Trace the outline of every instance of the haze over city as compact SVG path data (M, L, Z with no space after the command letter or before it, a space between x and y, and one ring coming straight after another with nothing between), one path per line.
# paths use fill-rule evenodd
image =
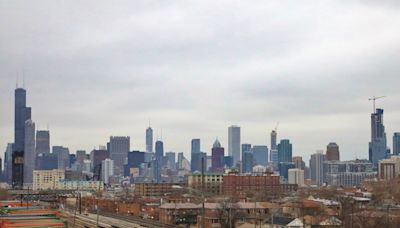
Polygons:
M96 1L82 3L49 1L40 5L35 2L0 2L0 110L0 145L13 141L14 93L17 76L21 85L24 77L27 91L28 105L34 107L32 116L40 130L50 127L52 145L65 145L73 152L79 149L90 150L106 143L110 135L131 135L131 148L145 150L145 131L150 119L155 135L163 136L165 151L183 152L190 158L190 139L201 138L201 151L209 152L216 137L227 147L228 126L235 124L241 126L241 141L253 144L269 145L269 134L279 121L278 138L289 138L293 144L293 154L307 158L318 149L324 149L330 141L338 142L342 159L368 158L368 143L370 139L370 115L373 106L368 97L384 95L388 97L377 101L377 106L385 109L384 121L390 147L392 134L397 130L400 123L399 91L396 85L400 84L400 29L400 5L394 1L327 1L310 4L287 1L274 2L213 1L187 2L141 1L117 5Z

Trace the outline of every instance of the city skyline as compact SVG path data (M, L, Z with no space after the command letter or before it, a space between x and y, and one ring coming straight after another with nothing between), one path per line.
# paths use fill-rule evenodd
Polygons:
M49 2L46 12L42 12L40 6L30 3L0 3L0 31L3 36L0 46L0 129L1 159L8 143L13 141L15 79L19 76L21 85L24 76L28 104L33 107L32 118L39 130L50 128L51 145L61 145L69 148L72 153L80 149L90 150L99 145L105 145L110 136L131 136L131 149L145 151L145 132L150 118L155 132L162 128L165 151L184 152L186 157L190 158L190 140L200 137L202 151L209 153L217 136L223 147L228 148L227 126L236 125L241 126L241 143L270 146L269 135L279 121L278 140L288 138L293 144L293 154L307 158L318 149L325 149L329 142L335 142L340 146L341 160L368 158L368 143L370 139L370 117L372 105L368 97L386 95L386 99L377 101L377 107L385 109L384 122L388 140L387 145L392 148L392 135L400 129L400 109L397 104L400 94L394 85L400 83L399 72L399 6L390 2L378 3L351 3L329 2L291 8L289 3L238 3L224 4L225 11L206 2L190 7L184 3L165 3L156 1L151 4L141 3L130 12L127 7L88 4L75 8L74 4L66 3L63 8ZM281 15L288 16L283 25L276 27ZM93 15L83 17L84 12L94 11ZM210 19L198 20L198 15L204 15ZM229 14L240 8L238 15ZM157 25L161 19L166 27ZM73 7L77 15L70 12Z

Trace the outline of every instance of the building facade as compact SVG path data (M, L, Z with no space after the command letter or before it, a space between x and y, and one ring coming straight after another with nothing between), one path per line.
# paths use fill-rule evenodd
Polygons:
M149 126L146 130L146 152L151 153L153 152L153 129Z
M50 152L50 132L46 130L38 130L36 133L36 153L39 154L49 154Z
M34 170L33 173L33 184L32 189L35 190L47 190L60 189L62 185L61 184L60 182L65 179L65 170L60 170L57 169L53 170Z
M224 171L224 149L221 145L218 139L216 139L213 145L212 149L212 153L211 158L212 156L212 162L211 166L212 172L216 172L220 173Z
M400 155L400 132L395 132L393 135L393 155Z
M35 123L31 120L27 120L25 123L25 143L24 152L25 150L24 157L24 186L30 187L32 185L33 177L33 171L35 168L36 157L35 144Z
M387 154L387 145L385 128L383 122L383 118L384 110L382 109L376 109L376 112L371 114L371 140L369 144L369 159L374 165L378 165L379 160L386 158Z
M128 136L112 136L110 137L109 148L109 154L110 158L114 161L114 174L118 176L119 175L123 175L123 171L125 162L127 157L130 150L130 137Z
M105 185L110 183L109 181L110 177L114 176L114 161L108 158L102 161L102 179Z
M188 187L191 189L195 189L201 191L208 192L206 193L218 195L222 193L222 185L224 181L224 175L221 173L208 173L204 175L198 174L192 174L188 176Z
M288 139L282 139L279 144L278 147L278 162L291 162L292 160L292 145Z
M334 142L332 142L327 145L326 156L326 160L329 161L340 161L340 157L339 146Z
M379 179L385 180L389 180L394 179L398 177L400 173L400 156L393 156L388 159L384 159L379 161L378 170L378 175Z
M299 187L304 186L304 170L296 168L294 169L289 169L288 172L288 183L291 184L297 184Z
M268 147L264 145L254 145L252 149L251 149L253 156L254 161L256 165L258 165L267 166L268 162Z
M310 175L311 179L316 185L321 186L324 182L324 173L323 164L326 159L325 158L325 154L324 156L323 151L317 151L317 153L311 155L310 162Z
M228 155L233 157L233 164L235 165L240 161L241 151L241 131L239 126L230 126L228 129Z

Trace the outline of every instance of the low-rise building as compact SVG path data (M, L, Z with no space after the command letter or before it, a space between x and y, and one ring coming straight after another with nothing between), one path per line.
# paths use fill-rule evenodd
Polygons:
M378 170L378 175L379 179L389 180L398 177L400 173L400 156L393 156L388 159L384 159L379 161Z
M224 174L220 173L208 173L203 175L199 174L193 174L188 176L188 187L192 189L195 189L209 193L218 195L222 193L222 185L224 181Z
M57 189L61 186L60 182L65 179L65 171L63 170L53 169L55 170L34 170L33 173L33 184L32 189L35 190L48 190Z
M304 186L304 170L297 168L295 169L289 169L288 172L288 183L291 184L297 184L299 186Z
M135 186L134 194L137 196L144 197L160 197L165 196L165 194L171 193L179 191L179 189L178 188L183 188L186 186L182 183L136 183ZM177 186L179 187L175 188Z

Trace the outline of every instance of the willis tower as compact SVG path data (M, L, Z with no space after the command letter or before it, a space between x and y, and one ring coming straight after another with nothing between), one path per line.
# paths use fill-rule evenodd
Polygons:
M22 88L17 88L15 91L15 128L14 143L12 157L12 187L15 189L23 189L24 171L24 159L25 137L25 122L31 118L31 108L26 106L26 90Z

